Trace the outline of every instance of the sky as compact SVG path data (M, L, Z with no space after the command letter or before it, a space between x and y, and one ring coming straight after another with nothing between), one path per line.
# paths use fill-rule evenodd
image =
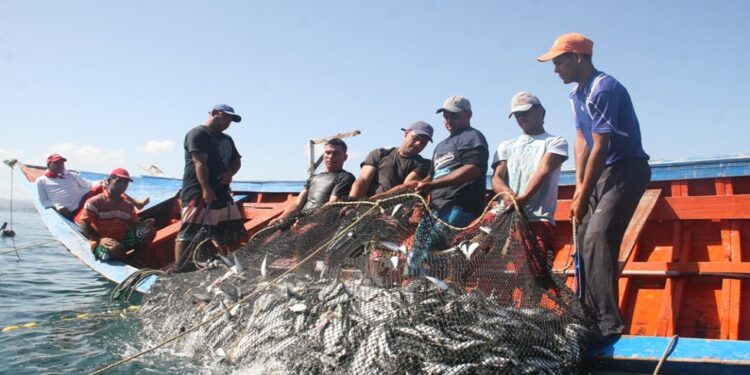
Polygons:
M69 168L103 173L120 166L137 175L146 173L141 166L156 165L169 176L181 177L184 162L183 142L186 131L205 122L209 110L217 103L231 104L244 120L228 129L242 156L242 167L235 180L302 180L306 178L308 140L359 129L363 134L347 140L350 155L344 167L356 175L366 154L374 148L399 145L403 135L401 129L420 119L434 125L436 142L447 137L442 117L434 112L449 95L463 95L472 101L472 126L484 132L492 152L499 142L521 134L514 119L508 119L511 96L522 90L538 95L547 111L545 130L573 142L575 132L567 94L576 84L564 85L549 63L538 63L535 58L548 50L556 36L576 30L594 40L593 62L596 68L615 77L630 91L641 126L644 148L654 160L723 156L748 152L747 101L750 96L750 75L747 68L750 51L750 1L582 1L558 0L496 1L381 0L377 1L75 1L1 0L0 9L0 160L15 158L29 164L43 165L49 152L64 154ZM0 165L0 197L10 196L10 169ZM13 197L29 197L16 181ZM431 157L432 143L422 154Z

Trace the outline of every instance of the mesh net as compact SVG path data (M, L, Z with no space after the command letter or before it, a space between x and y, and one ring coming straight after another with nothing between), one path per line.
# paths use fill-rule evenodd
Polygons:
M579 373L590 335L590 323L574 295L550 269L545 252L540 250L523 216L519 211L486 212L479 221L466 228L454 228L436 219L418 195L406 194L369 202L353 202L329 205L309 214L257 233L248 244L234 253L234 267L228 259L217 267L161 278L144 301L140 312L149 337L158 342L185 331L190 331L172 344L172 348L204 362L221 363L232 369L257 368L262 373L368 373L408 373L451 374L474 373Z

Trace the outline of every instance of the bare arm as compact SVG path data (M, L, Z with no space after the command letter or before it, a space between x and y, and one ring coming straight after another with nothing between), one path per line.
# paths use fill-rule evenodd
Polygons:
M535 170L528 182L526 191L517 197L518 204L523 204L536 194L536 193L542 186L552 173L560 168L565 159L562 155L550 153L546 153Z
M576 195L571 205L571 217L580 223L585 215L588 208L588 201L596 183L605 167L605 163L609 148L609 142L611 137L611 133L593 133L592 136L594 143L590 153L587 156L583 177L579 188L577 183ZM576 145L577 150L579 142L577 138ZM575 160L578 169L579 160ZM577 177L579 173L577 169L576 173Z
M234 175L238 172L241 167L241 158L235 157L230 161L230 165L228 170L222 173L218 177L219 181L223 184L230 184Z
M422 192L426 192L432 189L458 185L468 182L480 176L481 174L479 167L473 164L466 164L448 174L448 175L441 177L436 180L420 182L416 189Z
M358 199L364 198L372 181L377 170L374 166L370 165L364 165L361 169L360 174L352 186L351 190L349 195L353 198Z
M308 195L308 189L303 189L298 196L296 202L288 206L281 215L269 222L270 225L276 224L300 212L306 203Z
M576 178L575 182L576 186L576 194L578 194L582 186L584 178L586 165L589 157L590 152L586 143L583 133L579 129L576 135L576 139L574 144L575 164L575 172Z
M499 161L494 170L493 176L491 181L493 192L496 194L502 192L506 192L511 194L515 194L505 182L505 176L507 172L507 159Z
M208 157L208 153L191 152L191 156L194 164L197 179L201 187L202 192L202 196L206 204L209 205L215 198L215 194L209 183L209 173L207 161Z
M88 222L84 221L80 221L79 223L79 227L84 235L90 240L99 242L98 241L102 238L101 237L97 231L93 229L93 228Z
M421 175L415 170L415 171L410 172L405 179L403 183L406 184L416 181L420 181L424 179L425 177Z

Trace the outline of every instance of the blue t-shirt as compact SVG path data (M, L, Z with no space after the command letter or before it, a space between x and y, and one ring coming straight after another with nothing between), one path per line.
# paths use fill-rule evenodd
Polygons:
M436 146L433 155L432 178L436 180L467 164L477 165L481 173L476 179L457 186L451 186L433 189L431 193L431 202L440 210L458 206L475 216L480 215L485 205L486 178L489 154L487 142L483 134L479 131L471 127L467 127L459 133L451 135Z
M611 133L608 155L605 164L611 165L621 160L633 158L650 159L642 148L640 126L630 97L625 87L612 77L602 72L594 71L585 85L572 91L570 97L576 121L576 129L581 130L590 150L593 144L592 133Z

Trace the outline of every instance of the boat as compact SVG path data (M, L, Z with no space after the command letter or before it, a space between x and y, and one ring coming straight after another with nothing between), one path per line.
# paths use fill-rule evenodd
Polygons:
M174 262L174 241L180 226L180 207L177 195L182 183L180 179L150 176L135 176L126 193L137 199L150 198L150 203L137 213L141 219L154 218L157 231L155 238L147 248L134 253L126 263L116 260L100 261L95 259L88 242L76 223L60 215L52 209L45 209L40 203L35 183L36 179L45 173L46 167L29 165L16 161L12 161L14 170L22 175L21 182L32 197L32 202L55 240L59 241L69 252L90 268L107 279L118 284L122 283L141 269L161 269ZM245 216L245 228L250 233L257 231L282 212L288 201L295 195L288 193L280 193L280 190L302 189L300 184L277 182L269 193L273 196L264 199L264 193L267 188L264 183L242 182L231 185L236 190L234 198L242 204ZM134 286L135 290L141 293L147 293L159 276L152 274L139 279ZM89 172L78 172L85 180L94 181L106 179L107 175ZM244 190L249 192L244 194L238 190Z
M623 240L620 255L620 306L626 325L625 335L615 342L590 353L591 369L627 372L652 372L658 365L661 373L706 373L725 374L750 373L750 303L750 299L742 298L750 286L750 154L728 157L652 162L652 182L641 200ZM171 263L174 239L179 228L179 207L175 196L181 181L171 178L142 176L135 178L127 192L137 198L151 197L151 203L139 213L142 218L155 218L159 230L156 238L142 262L148 267L157 268ZM250 232L259 230L282 211L303 187L303 181L232 182L236 201L241 202L247 219L245 226ZM115 262L104 263L94 259L85 240L74 224L51 211L43 209L35 200L35 204L49 230L69 251L94 270L114 282L120 282L137 270L134 266ZM574 187L574 170L562 170L558 207L555 217L557 228L554 239L555 255L553 269L566 275L568 286L574 286L574 275L570 267L572 229L568 214ZM45 168L17 163L31 194L36 198L35 180ZM157 277L153 276L141 281L137 289L146 294ZM88 180L102 179L104 175L81 173Z

